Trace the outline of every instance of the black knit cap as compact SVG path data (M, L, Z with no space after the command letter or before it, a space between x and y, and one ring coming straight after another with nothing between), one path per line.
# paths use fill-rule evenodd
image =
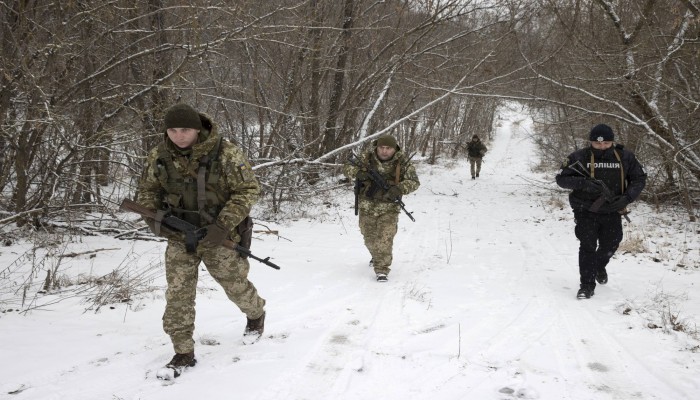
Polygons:
M198 112L190 106L186 104L181 103L172 106L166 110L164 121L166 129L173 128L183 128L202 129L202 123Z
M599 124L592 128L590 132L590 138L589 136L590 141L596 141L600 142L605 141L614 141L614 134L612 128L607 125L603 124Z
M398 148L398 145L396 140L393 136L387 135L383 136L382 136L377 139L377 146L387 146L389 147Z

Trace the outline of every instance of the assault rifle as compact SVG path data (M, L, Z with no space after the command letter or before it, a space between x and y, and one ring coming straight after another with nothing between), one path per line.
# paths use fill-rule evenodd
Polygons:
M604 182L591 176L588 170L582 165L580 161L578 161L568 166L568 167L596 185L600 188L601 195L591 206L591 211L597 211L603 204L606 200L612 203L615 199L615 196ZM632 222L628 216L629 212L626 208L618 211L628 222Z
M162 218L161 223L171 230L181 232L185 234L185 241L188 248L195 248L200 240L206 236L207 232L206 228L199 228L189 222L172 215L166 215ZM252 254L250 250L230 240L226 239L222 244L222 246L238 252L242 255L252 258L272 268L279 270L279 266L269 261L270 257L260 258ZM139 214L143 217L155 220L157 216L155 211L145 207L129 199L123 199L119 209Z
M387 192L391 187L381 174L375 169L371 168L371 166L363 164L361 160L353 153L350 158L350 162L355 166L359 168L364 169L368 172L370 178L377 187ZM413 213L406 210L405 204L400 197L393 202L399 205L406 215L414 222L416 221L412 215ZM360 185L359 180L356 179L355 185L356 201L356 216L357 214L357 201L358 203Z

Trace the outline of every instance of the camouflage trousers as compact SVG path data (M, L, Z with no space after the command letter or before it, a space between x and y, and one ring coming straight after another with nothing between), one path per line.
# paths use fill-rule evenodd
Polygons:
M469 158L470 163L470 167L471 177L479 176L482 163L482 158L472 157Z
M194 350L195 297L200 263L203 262L211 276L221 286L228 297L249 319L255 319L261 316L264 311L265 300L259 296L255 287L248 279L249 265L248 260L241 258L238 252L220 247L212 247L198 246L196 253L187 253L183 243L170 240L165 253L165 263L167 284L166 297L166 305L163 317L163 329L170 337L176 353L187 353Z
M375 273L389 274L393 258L393 241L397 231L399 214L393 212L376 215L360 211L359 216L359 224L361 232L364 238L364 243L371 255Z

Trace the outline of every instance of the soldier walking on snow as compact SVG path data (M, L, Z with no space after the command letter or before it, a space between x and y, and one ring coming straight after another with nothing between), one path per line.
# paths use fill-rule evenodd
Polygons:
M614 133L608 125L600 124L591 129L589 137L590 147L578 150L569 155L556 177L556 181L559 186L566 189L574 189L568 197L575 216L575 234L580 242L579 256L580 288L576 297L588 299L593 295L596 283L603 284L608 283L607 265L617 249L623 237L621 218L627 214L626 206L638 198L644 188L647 175L633 153L614 143Z
M419 188L420 183L414 167L400 148L395 138L391 136L383 136L372 142L371 150L361 155L361 166L349 164L344 167L344 173L350 180L356 180L359 185L356 195L359 196L359 224L361 232L364 238L364 242L372 257L371 262L378 282L386 282L393 259L393 240L397 232L400 207L397 203L401 196L412 192ZM377 171L389 185L388 190L381 189L371 178L369 169Z
M165 260L167 287L163 327L173 343L175 355L166 366L176 371L175 377L185 368L195 366L193 333L195 320L195 300L199 266L202 261L216 282L221 285L229 299L248 317L243 342L252 343L263 334L265 314L265 300L259 296L255 287L248 279L249 262L237 252L220 246L227 238L248 248L253 225L248 217L251 207L259 198L260 187L248 161L238 147L220 137L216 126L209 117L184 104L177 104L167 110L164 119L165 133L163 142L151 151L146 162L143 176L139 184L138 203L145 207L157 210L158 220L145 220L153 232L168 239ZM173 215L207 231L199 244L182 234L160 224L164 215Z
M477 135L473 135L472 140L468 143L467 147L468 157L470 162L470 166L471 178L474 179L479 177L483 156L486 154L487 150L486 146L482 143Z

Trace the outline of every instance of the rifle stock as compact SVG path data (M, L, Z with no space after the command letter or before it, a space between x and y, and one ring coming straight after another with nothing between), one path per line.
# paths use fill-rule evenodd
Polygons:
M147 218L156 219L156 213L155 211L143 206L136 202L125 198L120 205L121 210L135 213Z
M206 233L206 229L200 229L186 221L174 216L168 216L163 218L162 223L172 230L180 231L186 235L195 235L199 241ZM281 268L273 262L269 261L270 257L262 258L256 256L251 253L249 249L241 246L236 242L226 239L221 245L226 248L236 251L243 255L247 256L275 269L279 270ZM138 214L145 218L156 219L156 211L143 206L129 199L123 199L119 209Z

